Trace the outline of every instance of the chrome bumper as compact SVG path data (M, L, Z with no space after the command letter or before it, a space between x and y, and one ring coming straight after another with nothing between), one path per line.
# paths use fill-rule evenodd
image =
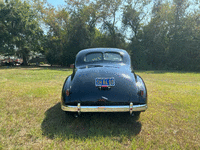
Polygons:
M130 104L131 105L115 106L81 106L80 102L79 104L78 102L77 106L74 106L61 104L61 107L63 111L78 112L80 114L82 112L130 112L131 115L133 111L145 111L147 108L147 104L139 105L133 105L132 101Z

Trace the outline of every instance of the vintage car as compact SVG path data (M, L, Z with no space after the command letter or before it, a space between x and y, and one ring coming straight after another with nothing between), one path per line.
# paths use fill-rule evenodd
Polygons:
M132 115L140 116L140 112L144 112L147 108L147 90L145 84L143 80L140 76L135 74L131 65L131 60L129 54L125 50L113 48L92 48L88 49L82 50L77 54L74 66L73 73L67 77L64 83L61 96L61 110L68 112L74 112L76 117L82 113L80 112L128 112Z

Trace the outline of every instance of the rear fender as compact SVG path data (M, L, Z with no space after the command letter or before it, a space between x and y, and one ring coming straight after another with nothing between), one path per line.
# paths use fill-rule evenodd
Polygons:
M61 97L61 102L64 103L68 98L66 95L66 90L69 89L70 89L71 81L71 75L67 77L63 85Z
M138 75L136 75L137 79L136 82L137 80L136 85L139 93L141 90L144 92L143 96L140 96L140 103L144 103L147 104L148 97L147 96L147 89L145 84L142 78Z

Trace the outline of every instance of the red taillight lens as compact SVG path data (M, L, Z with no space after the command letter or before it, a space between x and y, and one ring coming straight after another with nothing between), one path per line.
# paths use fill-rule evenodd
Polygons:
M140 92L141 96L145 95L144 94L144 91L142 89Z
M70 93L68 89L66 90L66 94L68 97Z

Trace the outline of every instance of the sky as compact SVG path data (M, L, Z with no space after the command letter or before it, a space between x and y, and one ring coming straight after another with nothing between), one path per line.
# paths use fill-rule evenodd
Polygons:
M63 5L65 4L64 0L47 0L47 2L54 6Z

